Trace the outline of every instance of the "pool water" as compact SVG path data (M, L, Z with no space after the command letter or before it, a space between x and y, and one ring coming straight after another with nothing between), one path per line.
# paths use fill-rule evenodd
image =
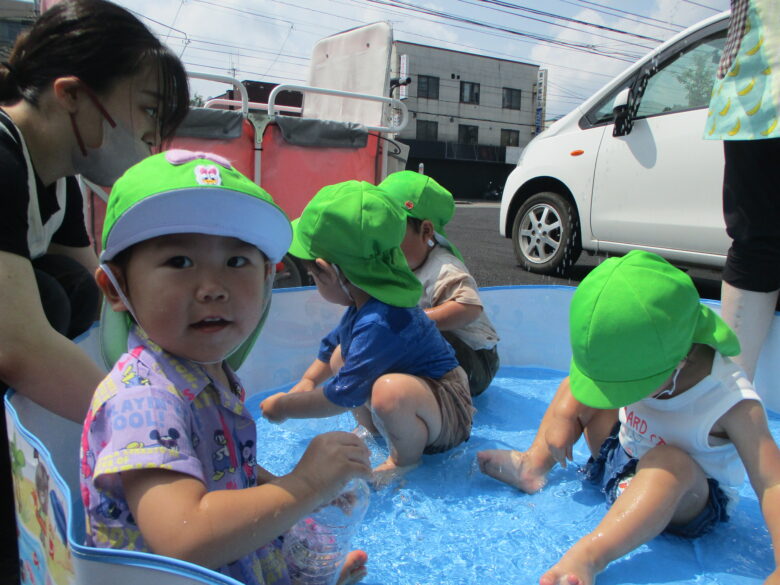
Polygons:
M503 367L489 389L474 400L477 411L470 440L447 453L424 457L422 465L380 491L373 491L367 514L353 544L369 553L367 585L518 584L538 583L538 578L581 536L594 528L606 511L602 494L593 485L582 481L577 470L588 459L588 450L582 439L575 447L574 464L565 469L555 467L544 490L530 496L482 474L475 463L477 451L492 448L526 448L532 441L536 428L564 373L548 369ZM599 585L636 584L694 584L745 585L762 583L774 565L770 540L755 495L747 482L731 519L700 539L689 541L675 536L661 536L610 565L598 578ZM258 463L277 475L289 472L302 454L313 435L333 430L350 430L355 426L350 414L326 419L292 420L280 425L270 424L259 416L259 403L268 393L248 399L248 406L258 420ZM372 445L372 462L377 465L387 457L386 446ZM769 420L775 438L780 437L780 420L773 416Z

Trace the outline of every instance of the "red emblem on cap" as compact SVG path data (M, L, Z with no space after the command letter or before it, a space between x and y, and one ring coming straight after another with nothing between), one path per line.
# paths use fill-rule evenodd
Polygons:
M411 201L407 200L404 204L405 208L408 210L409 210L413 209L415 204Z

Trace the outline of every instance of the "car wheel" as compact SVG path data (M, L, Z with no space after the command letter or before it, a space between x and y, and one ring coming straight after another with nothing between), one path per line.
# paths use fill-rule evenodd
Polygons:
M535 273L551 275L563 275L577 260L581 252L581 245L578 216L575 208L565 197L553 192L542 192L531 196L521 207L514 220L512 235L515 253L519 264L527 270Z
M293 287L306 286L310 284L308 275L293 257L288 254L277 265L276 275L274 279L273 288L289 288Z

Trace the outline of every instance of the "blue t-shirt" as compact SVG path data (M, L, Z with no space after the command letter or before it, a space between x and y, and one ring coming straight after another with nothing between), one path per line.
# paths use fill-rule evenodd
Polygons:
M392 306L375 299L371 299L358 310L353 306L346 311L337 327L322 340L318 357L321 361L328 362L336 346L340 345L344 364L338 373L325 384L324 395L332 402L344 407L353 408L364 404L370 396L374 381L385 373L401 373L438 379L458 365L453 349L440 333L435 324L420 307L404 308Z

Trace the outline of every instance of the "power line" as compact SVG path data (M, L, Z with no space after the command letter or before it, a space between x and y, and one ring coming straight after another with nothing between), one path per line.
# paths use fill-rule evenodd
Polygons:
M448 15L432 10L422 10L403 2L397 3L375 1L370 3L378 6L386 13L397 14L396 10L417 13L419 20L428 20L447 27L464 29L476 33L505 38L512 38L519 42L548 44L567 50L573 50L599 56L604 56L626 62L634 60L638 56L626 51L589 44L568 42L525 31L512 29L463 17L447 18ZM273 75L270 69L276 63L283 63L298 67L305 67L310 57L284 53L284 44L278 49L268 50L216 41L211 39L189 37L183 32L153 20L149 19L161 26L179 32L184 43L192 42L200 46L192 48L204 53L225 54L229 55L241 50L242 62L246 64L246 60L250 59L258 63L258 67L266 69L265 73L241 68L242 74L250 76L270 77L287 81L306 81L287 75ZM257 18L272 20L274 24L278 24L280 19L269 19L268 15L226 4L218 4L205 0L191 0L192 2L207 5ZM313 9L282 0L277 0L276 4L282 4L308 11L358 23L362 21L325 11ZM564 65L559 65L553 61L545 60L545 64L596 76L611 78L610 74ZM190 62L193 66L225 70L225 64L221 67L204 63ZM303 32L298 25L302 23L305 27L308 23L300 19L294 19L294 23L286 21L289 26L294 26L297 32ZM481 53L483 47L451 42L449 45L467 47ZM430 36L407 32L411 36L420 37L430 41ZM256 56L259 52L273 57ZM366 8L366 1L357 4ZM490 56L502 54L497 52L491 52ZM299 64L286 60L300 60ZM348 2L333 1L344 5ZM292 33L288 27L287 37ZM570 99L580 99L572 95ZM168 35L173 39L177 35ZM513 54L506 56L517 57Z
M475 0L478 2L497 5L515 10L521 11L562 20L606 31L633 37L643 40L648 40L658 43L662 42L662 39L641 35L627 31L606 26L561 15L506 2L502 0Z
M188 42L198 43L203 44L230 49L234 49L258 53L264 53L275 54L277 52L248 46L226 43L208 39L201 37L188 37ZM543 65L552 65L564 69L576 71L599 77L610 78L613 76L602 72L582 69L561 64L554 61L548 60ZM462 43L453 42L449 41L450 45L478 51L481 51L481 47ZM307 56L280 53L281 56L308 62L309 57ZM423 38L429 40L428 36L397 29L398 32L403 32L411 36ZM480 33L503 38L507 35L500 34L493 32L482 32ZM499 52L493 52L492 54L497 56L512 57L516 55ZM236 11L249 15L255 15L252 11L236 9ZM277 2L288 6L304 8L289 2ZM231 54L225 51L212 50L219 54ZM453 25L447 25L457 28L462 28L466 30L472 30L461 26ZM523 42L532 43L532 41L523 38L517 40ZM194 0L204 3L209 3L204 0ZM162 23L156 22L162 26L167 26ZM301 63L300 66L305 66L307 63ZM209 49L198 49L197 50L206 51ZM438 22L431 19L430 22ZM260 56L255 59L261 60ZM321 14L322 11L315 11ZM243 57L247 57L246 52ZM296 65L294 62L289 64ZM299 32L300 28L296 27ZM224 7L227 5L220 5Z
M720 10L711 6L707 5L691 0L681 0L684 2L693 5L697 6L714 11L715 12L720 12Z
M412 12L434 15L446 20L452 20L465 23L470 25L504 32L513 35L534 39L540 42L547 43L557 46L570 48L570 49L591 54L631 63L638 58L634 55L614 52L611 54L601 50L595 45L568 41L564 41L543 35L522 31L467 18L431 9L415 6L399 0L365 0L368 2L381 5L400 6Z
M576 6L583 6L598 13L605 14L609 16L616 16L622 19L631 21L676 33L684 29L684 26L660 20L655 18L621 9L615 8L602 4L586 0L559 0L559 1ZM621 14L632 16L638 18L630 18L627 16L618 16ZM600 8L590 8L590 6L595 6ZM659 24L653 24L652 22L661 23Z

